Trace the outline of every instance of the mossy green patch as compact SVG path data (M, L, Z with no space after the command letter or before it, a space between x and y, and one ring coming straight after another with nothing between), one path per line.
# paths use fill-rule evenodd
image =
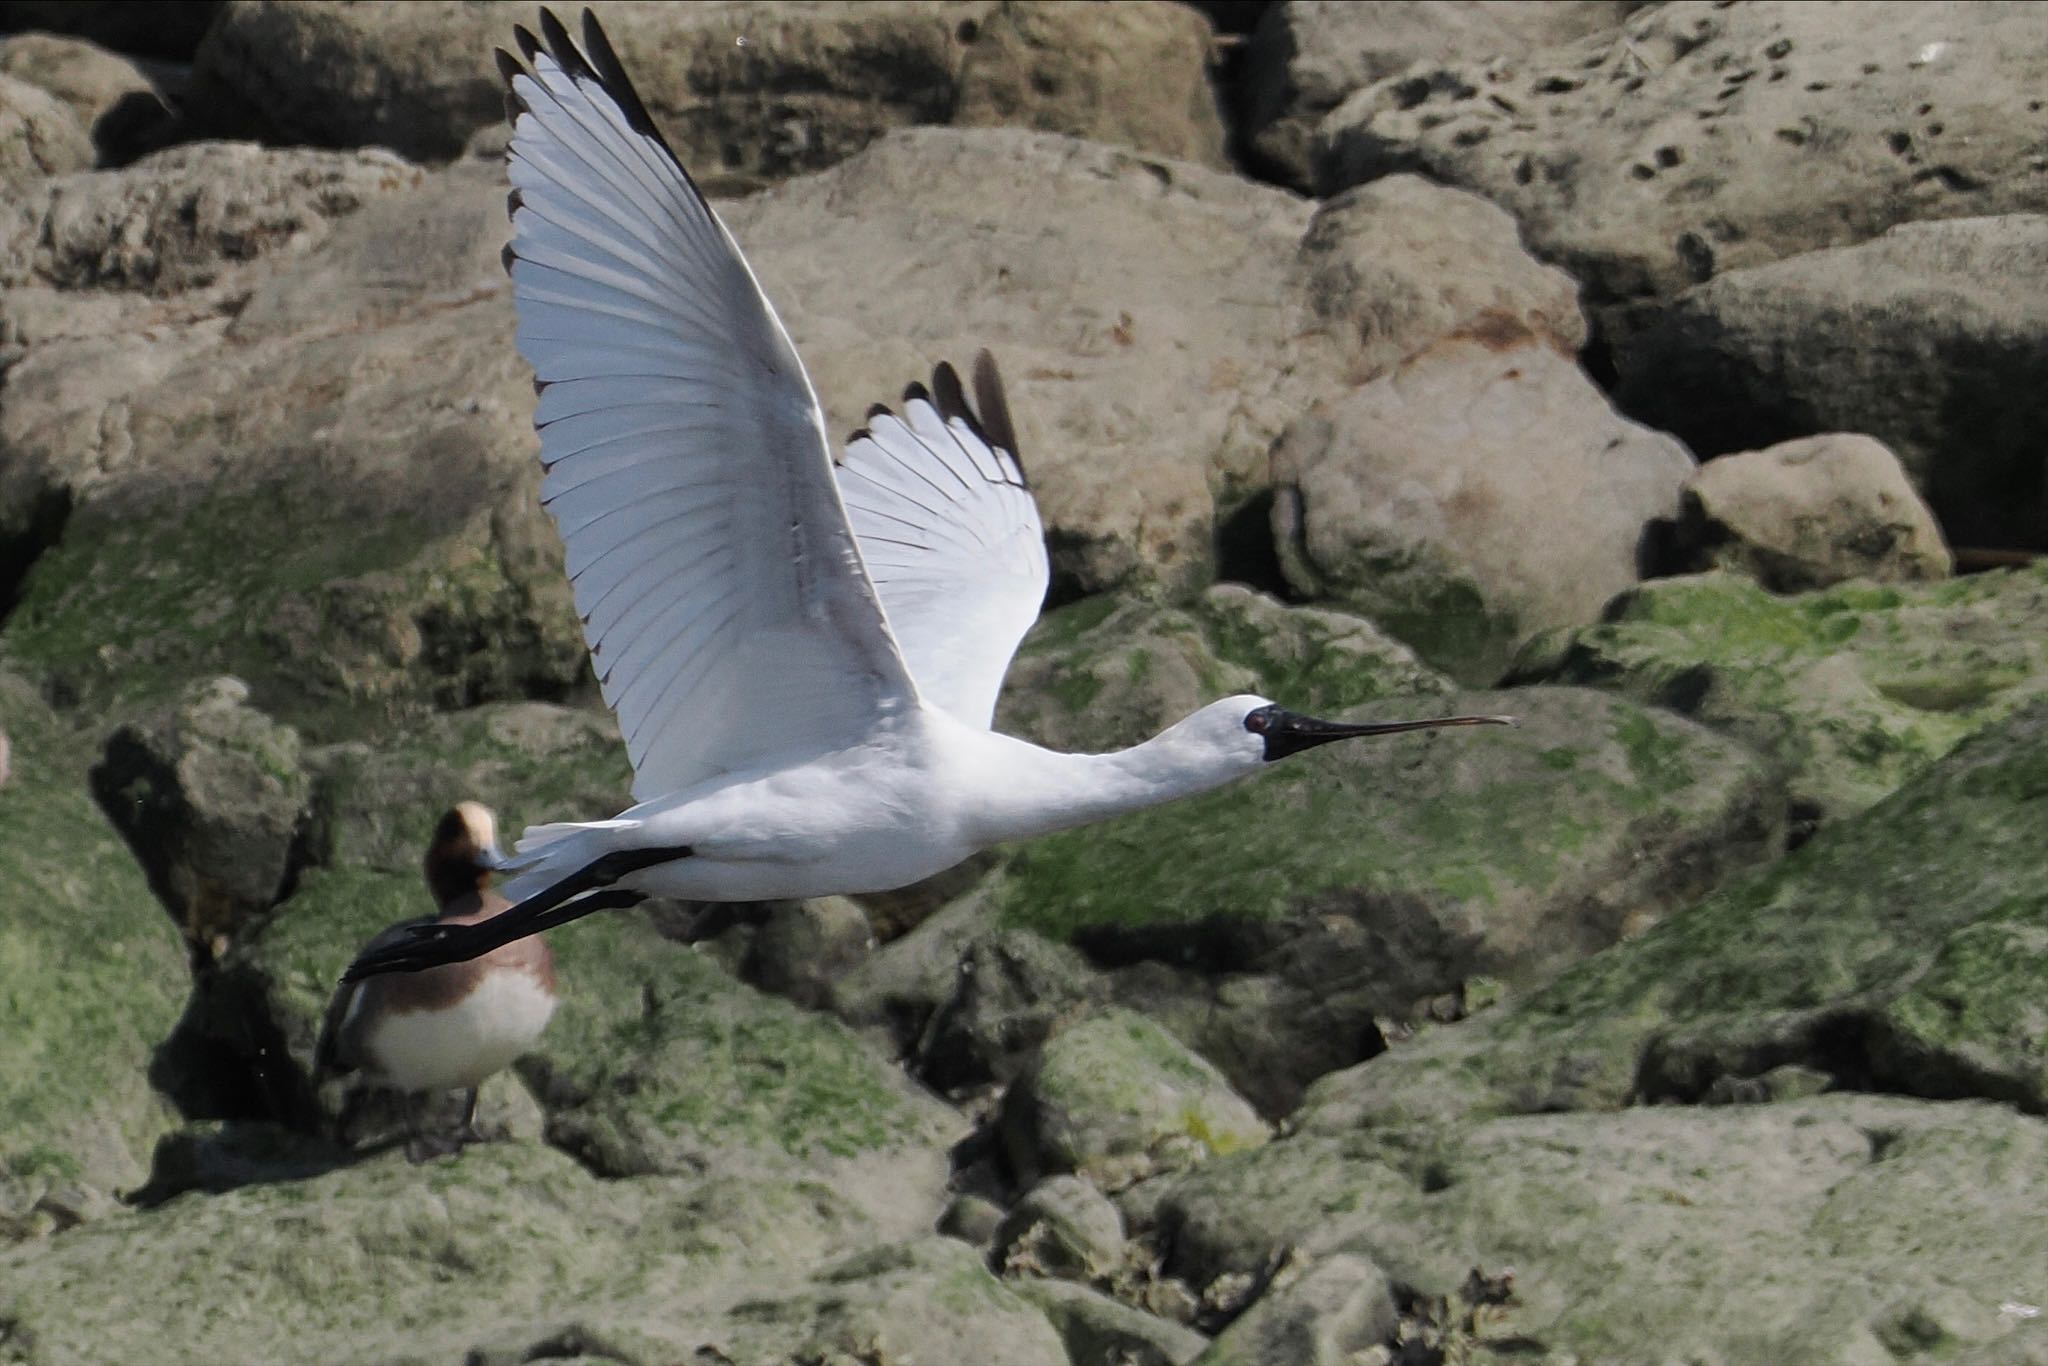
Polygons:
M1648 583L1615 601L1607 622L1573 632L1548 634L1526 647L1515 671L1517 680L1571 682L1611 688L1694 716L1773 755L1789 770L1796 796L1826 815L1845 815L1870 805L1979 728L2048 691L2048 565L1939 583L1887 586L1856 582L1794 597L1774 597L1749 580L1724 572Z
M1274 920L1328 900L1394 892L1462 906L1476 920L1567 892L1616 859L1638 865L1646 854L1640 838L1663 838L1712 811L1714 821L1733 819L1734 791L1757 774L1726 747L1640 707L1529 694L1462 699L1465 706L1498 711L1533 702L1548 714L1515 730L1447 732L1419 741L1368 741L1277 764L1257 776L1204 795L1031 842L1016 849L997 897L1005 919L1063 941L1091 931L1233 918Z
M21 680L0 673L0 711L11 746L11 777L0 789L0 1169L17 1180L0 1179L0 1210L34 1194L29 1178L76 1177L108 1192L140 1183L150 1147L172 1118L147 1081L154 1047L172 1031L190 982L175 929L127 850L86 793L91 740L70 732Z
M1457 1107L1495 1112L1539 1105L1614 1106L1641 1092L1696 1100L1721 1076L1746 1077L1794 1063L1867 1085L1872 1071L1889 1086L1932 1094L1984 1094L2048 1107L2040 994L2048 984L2048 800L2048 703L2039 703L1981 732L1883 803L1824 830L1789 858L1729 885L1629 942L1572 967L1510 1008L1436 1034L1322 1090L1332 1123L1415 1111L1422 1091L1442 1092L1447 1069L1460 1075ZM1562 1090L1541 1079L1573 1075Z
M166 699L192 678L230 672L251 682L258 705L313 734L356 734L422 710L539 692L558 695L585 675L581 642L565 603L535 593L528 567L507 565L490 519L480 508L365 513L339 502L271 489L213 493L146 517L89 503L68 521L62 541L36 562L4 636L5 657L94 709L130 709Z
M705 956L662 939L638 914L595 916L553 936L564 1003L527 1072L551 1113L550 1132L606 1171L688 1170L728 1153L761 1162L776 1154L800 1158L845 1157L932 1142L944 1126L941 1108L916 1096L894 1069L839 1024L734 982Z

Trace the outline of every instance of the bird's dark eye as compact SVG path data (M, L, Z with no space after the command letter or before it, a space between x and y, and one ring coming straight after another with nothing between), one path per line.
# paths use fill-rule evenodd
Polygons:
M1263 734L1268 730L1270 722L1270 708L1262 707L1249 712L1244 721L1244 726L1247 731L1256 734Z

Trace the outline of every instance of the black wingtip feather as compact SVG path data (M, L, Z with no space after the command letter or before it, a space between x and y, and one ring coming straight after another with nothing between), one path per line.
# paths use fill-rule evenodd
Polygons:
M514 30L515 41L526 63L532 64L542 49L539 42L531 31L523 25L515 25Z
M982 430L987 440L1007 451L1022 471L1023 464L1013 420L1007 402L1006 394L993 356L986 348L977 352L972 369L972 382Z
M894 416L893 411L886 404L877 403L871 405L865 415L865 420L871 422L876 418L882 416Z
M979 432L979 425L968 405L957 373L949 363L943 361L934 366L931 388L935 400L934 405L943 420L964 419L972 430Z
M932 401L930 392L923 383L914 381L905 387L902 396L902 401L906 404L915 401L923 402L930 405Z
M582 51L571 38L566 28L552 10L543 7L540 12L541 30L549 51L559 65L571 76L597 79L597 75Z

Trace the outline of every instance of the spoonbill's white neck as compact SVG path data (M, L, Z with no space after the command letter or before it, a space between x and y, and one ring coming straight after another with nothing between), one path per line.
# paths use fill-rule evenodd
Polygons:
M1256 696L1238 696L1215 702L1148 740L1124 750L1099 754L1060 754L1008 737L982 732L984 775L976 784L976 832L983 844L1022 839L1088 824L1121 814L1214 789L1289 755L1336 740L1451 726L1510 723L1506 717L1464 716L1377 723L1332 722L1298 715Z

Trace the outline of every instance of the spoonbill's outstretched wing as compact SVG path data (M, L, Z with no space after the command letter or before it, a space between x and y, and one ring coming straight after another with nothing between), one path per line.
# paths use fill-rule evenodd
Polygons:
M849 439L839 467L840 489L865 562L922 697L971 725L989 727L1001 682L1017 645L1040 612L1049 578L1043 527L1018 459L1014 432L994 362L985 350L977 356L972 376L979 413L970 408L953 367L940 364L930 390L915 384L905 391L901 416L880 405L869 412L868 426Z
M586 13L581 51L550 12L541 12L543 43L518 30L525 63L499 53L510 96L513 239L507 253L518 315L517 345L536 372L546 502L563 536L574 594L605 697L616 713L635 769L634 796L646 800L732 770L811 755L859 741L883 715L915 704L918 696L865 571L839 495L816 396L786 333L731 237L657 131L596 21Z

